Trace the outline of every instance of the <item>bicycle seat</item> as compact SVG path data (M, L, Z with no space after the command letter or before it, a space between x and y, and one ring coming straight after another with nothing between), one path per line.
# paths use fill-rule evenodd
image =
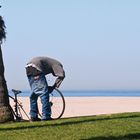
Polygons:
M23 91L12 89L12 91L14 94L18 94L22 92Z

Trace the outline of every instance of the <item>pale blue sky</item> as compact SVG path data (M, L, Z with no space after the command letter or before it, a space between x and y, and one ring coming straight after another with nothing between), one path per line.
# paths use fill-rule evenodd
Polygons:
M2 47L5 66L5 75L7 82L8 88L29 89L29 87L25 72L24 66L29 59L35 56L48 56L57 59L63 63L66 73L66 77L60 89L71 90L77 89L84 90L101 90L108 89L110 90L115 89L132 90L132 89L136 90L140 89L140 20L139 16L140 12L140 0L50 0L26 0L22 1L16 0L2 0L1 3L2 7L0 11L6 23L7 29L7 39Z

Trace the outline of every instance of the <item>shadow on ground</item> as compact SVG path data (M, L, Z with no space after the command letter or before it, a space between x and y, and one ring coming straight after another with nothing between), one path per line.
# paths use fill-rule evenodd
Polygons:
M98 122L96 121L112 120L117 119L132 118L137 118L139 117L140 119L140 114L132 115L134 114L130 115L132 114L124 116L115 116L117 117L113 116L114 117L110 116L112 117L108 116L105 116L101 118L96 118L96 116L82 117L76 117L75 119L71 118L65 118L64 120L64 118L57 121L58 120L50 121L54 123L50 123L50 122L49 120L49 124L47 120L46 123L42 123L42 122L39 124L40 123L34 124L34 122L28 124L30 125L22 126L22 123L25 123L23 122L21 122L21 126L13 127L8 126L7 128L0 128L0 131L4 131L19 130L27 129L38 128L49 127L53 127L67 125L76 124L74 125L81 123L94 122L94 121ZM133 137L137 138L136 137L140 138L140 134L133 134L129 136L126 137ZM97 140L101 140L103 139L105 140L110 138L104 138L100 137L98 138L98 137L93 139ZM117 140L119 139L115 137L111 140Z
M97 137L93 137L86 139L81 139L84 140L135 140L133 139L138 140L140 140L140 133L133 133L135 134L130 134L122 136L114 137L113 136L107 137L103 137L101 136Z

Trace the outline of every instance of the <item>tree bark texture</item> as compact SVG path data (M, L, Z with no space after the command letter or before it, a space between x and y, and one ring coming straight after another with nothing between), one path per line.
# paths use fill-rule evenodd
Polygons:
M4 122L11 121L13 120L13 116L12 112L10 108L9 99L7 86L6 81L4 75L4 68L3 59L1 47L0 48L0 122Z

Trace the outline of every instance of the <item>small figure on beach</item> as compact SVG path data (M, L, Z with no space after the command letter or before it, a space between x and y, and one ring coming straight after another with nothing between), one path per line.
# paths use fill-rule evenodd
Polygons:
M54 59L47 57L42 56L40 57L35 57L30 60L26 65L25 67L26 69L26 73L28 78L29 84L31 88L30 103L30 111L31 121L50 120L51 120L51 110L49 102L49 93L52 92L55 87L59 87L65 77L65 72L63 68L63 65L58 61ZM48 84L45 76L51 73L54 77L55 75L56 79L54 83L55 84L50 87ZM38 116L38 108L37 103L38 97L40 97L42 105L42 117L41 120Z

